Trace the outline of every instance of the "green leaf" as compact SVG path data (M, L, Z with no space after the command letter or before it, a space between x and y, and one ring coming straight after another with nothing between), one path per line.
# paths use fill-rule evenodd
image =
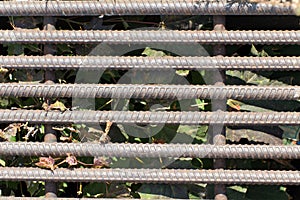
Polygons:
M299 139L300 126L278 126L283 130L283 134L282 137L285 138L297 140Z
M7 107L9 104L8 98L0 98L0 107L3 108L7 108Z
M259 52L255 47L253 44L250 51L252 55L260 57L267 57L268 56L267 52L266 52L263 50Z
M8 45L3 45L7 47L8 55L20 55L24 54L24 45L20 44L6 44Z
M252 51L250 51L252 55L259 56L259 52L257 50L254 45L252 45L251 50Z
M0 159L0 166L1 164L4 168L6 166L6 162L4 160Z
M228 187L230 188L237 191L242 193L246 193L247 192L247 188L240 186L235 185L235 186Z
M226 75L228 75L232 77L238 78L242 80L247 84L251 84L264 86L268 85L273 86L286 86L287 84L277 80L272 80L266 77L255 73L250 71L242 71L232 70L228 70L227 72L226 70Z
M189 193L189 199L203 199L200 197L207 197L207 184L190 184L192 185L187 185Z
M103 195L104 193L105 195L106 189L106 184L104 183L90 183L83 188L83 193L85 196L92 197L99 197Z
M246 197L250 199L257 199L272 200L276 199L285 200L285 199L287 200L289 199L287 193L281 190L280 191L280 186L249 186L247 190Z
M231 187L227 187L226 190L228 199L237 200L251 200L245 197L246 196L245 194L247 190L247 188L240 186L229 186Z
M16 142L17 140L16 136L11 136L9 139L10 142Z
M167 55L162 51L154 50L148 47L146 47L144 51L142 52L142 56L143 55L151 57L162 57Z
M181 76L187 76L189 74L189 70L176 70L176 74L180 75Z
M32 197L41 197L45 194L44 187L44 182L40 181L31 181L33 182L29 182L28 189L28 190Z
M205 110L205 106L209 104L205 102L206 101L201 99L197 99L195 100L197 105L199 109L204 110Z
M71 47L67 44L59 44L55 46L57 47L60 54L63 54L72 55L73 51L72 53Z

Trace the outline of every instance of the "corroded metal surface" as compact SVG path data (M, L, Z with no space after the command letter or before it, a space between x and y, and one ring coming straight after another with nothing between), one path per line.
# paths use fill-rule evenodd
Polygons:
M257 125L300 125L300 112L225 112L221 111L211 112L191 112L187 111L179 112L168 112L160 111L156 112L144 111L93 111L89 110L83 111L53 111L31 110L0 110L0 116L1 120L0 123L23 122L29 122L35 124L45 124L84 123L106 123L108 120L114 123L131 124L135 123L142 124L146 124L150 123L155 124L187 124L191 125L206 124L239 125L246 125L250 124L254 126Z
M124 182L135 182L166 183L172 183L170 184L183 183L191 184L193 183L224 184L254 184L277 185L300 185L300 171L273 171L251 170L224 170L220 169L214 170L199 170L177 169L120 169L116 168L108 169L65 169L48 170L36 168L8 167L0 167L0 179L10 181L10 180L17 181L29 181L38 180L45 181L49 180L57 182L103 182L107 181Z
M4 1L0 3L0 16L65 16L108 15L174 15L178 14L183 15L294 15L294 8L298 5L282 4L272 4L265 2L229 1L225 3L214 1L177 0L176 1L160 0L132 0L129 2L125 0L106 0L104 1L26 1Z
M140 157L144 158L167 157L180 157L203 158L229 158L252 159L300 159L300 145L221 145L213 145L181 144L136 144L114 143L54 143L20 142L13 143L9 142L0 142L0 155L11 156L65 156L69 153L76 156L97 156L120 157Z
M16 43L102 43L100 42L119 44L138 44L161 43L190 43L213 44L278 44L282 45L293 44L300 44L300 31L294 30L296 31L171 31L167 30L161 31L153 31L149 30L145 31L138 30L126 31L80 31L63 30L57 31L24 30L16 30L12 31L8 30L0 30L0 43L7 43L11 42Z
M207 99L221 99L230 98L234 99L277 100L296 100L300 99L300 86L237 86L233 85L229 86L199 85L159 85L150 84L152 85L136 84L22 84L12 84L0 83L0 97L42 97L55 98L59 97L63 98L67 97L88 98L122 98L163 99L194 99L198 98Z
M135 69L146 70L167 70L174 69L203 70L213 70L217 69L226 70L275 70L273 71L282 70L300 70L300 57L217 57L219 56L211 57L137 57L103 56L0 56L0 64L7 69L51 69L56 70L63 69L98 70L112 69L121 70Z

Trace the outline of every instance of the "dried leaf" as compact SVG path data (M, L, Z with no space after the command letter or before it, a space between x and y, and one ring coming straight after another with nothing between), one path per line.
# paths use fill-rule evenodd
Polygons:
M237 101L238 100L228 99L227 101L227 105L234 109L239 111L240 109L241 111L241 102Z
M27 134L22 138L26 141L27 141L31 135L32 137L39 131L38 127L30 127L26 125L24 128L25 129L28 131Z
M4 134L3 138L5 138L10 141L13 138L15 138L17 133L21 131L21 127L24 125L20 123L14 123L12 124L11 124L4 129L3 131L4 133L2 134Z
M5 133L6 132L3 132L0 128L0 142L7 141L8 141L8 139Z
M63 142L72 142L72 138L73 140L72 135L68 137L62 136L60 137L60 141Z
M56 101L55 103L48 105L48 104L44 102L42 105L42 108L47 111L52 110L60 110L62 112L66 111L67 109L63 103L59 101Z
M94 157L93 167L96 168L109 167L109 164L104 157Z
M152 143L157 144L164 144L167 142L165 140L160 138L161 139L157 138L159 139L153 138L152 141Z
M52 157L48 156L50 157L41 157L39 158L39 162L34 164L38 166L38 167L47 168L53 170L57 168L56 164L55 166L55 161Z
M63 112L63 111L67 110L67 109L63 103L59 101L54 102L56 103L50 105L50 109L53 110L59 110Z
M78 163L77 158L71 154L66 154L68 155L65 161L71 166L76 166Z
M102 135L101 136L99 139L99 142L104 143L108 143L110 141L110 137L106 134L105 133Z
M0 68L0 74L6 74L9 70L5 68L1 67Z
M42 105L42 108L47 111L49 110L49 106L45 101Z
M107 120L106 123L105 133L108 134L113 123L111 121Z

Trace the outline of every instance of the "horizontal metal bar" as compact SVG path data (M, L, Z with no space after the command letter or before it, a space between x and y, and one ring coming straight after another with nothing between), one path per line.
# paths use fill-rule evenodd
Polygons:
M1 196L1 200L41 200L41 197L18 197L10 196L4 197L6 196ZM60 197L62 198L48 198L47 196L47 200L88 200L86 199L91 200L103 200L103 198L74 198L76 197L72 198L70 197L66 198ZM119 200L120 198L105 198L105 200ZM124 200L132 200L132 198L122 198Z
M163 99L194 99L198 98L207 99L224 99L228 98L239 99L254 99L259 100L263 99L284 100L296 100L300 99L300 86L294 86L281 87L273 86L238 86L230 85L232 86L192 85L162 85L126 84L34 84L0 83L0 97L41 97L54 98L58 97L67 98L74 97L81 98L122 98Z
M164 112L136 111L80 111L64 111L66 112L54 111L28 110L0 110L0 123L23 122L28 122L34 124L46 124L83 123L106 123L108 120L114 123L131 124L135 123L140 124L149 124L147 123L156 124L188 124L192 125L205 124L241 125L245 125L249 124L256 125L279 125L283 124L288 125L296 125L300 124L300 113L296 112L224 112L220 111L212 112Z
M41 200L41 197L18 197L10 196L4 197L6 196L1 196L1 200ZM103 198L74 198L76 197L72 198L70 197L66 198L60 197L62 198L48 198L47 196L47 200L103 200ZM119 200L120 198L105 198L105 200ZM124 200L132 200L132 198L122 198Z
M293 31L177 31L179 30L172 31L168 30L156 31L147 30L147 31L136 30L128 31L98 31L94 30L90 31L83 31L79 30L77 31L65 30L55 31L33 30L0 30L0 43L11 43L9 42L17 43L102 43L100 42L119 44L137 44L170 43L190 43L213 44L221 43L224 44L278 44L282 45L293 44L300 44L300 31L297 30Z
M161 70L178 69L201 70L221 69L232 70L300 70L300 57L141 57L97 56L0 56L0 66L4 67L8 69L12 68L17 69L72 69L89 70L112 69L120 70L137 69L150 69Z
M185 183L189 184L196 183L221 184L254 184L277 185L300 185L300 171L271 171L249 170L224 170L220 169L216 170L199 170L177 169L123 169L119 168L109 169L84 169L80 168L74 169L57 169L52 171L38 168L6 167L0 167L0 180L7 181L31 181L35 180L59 182L102 182L106 181L123 182L138 182L161 183L168 183L172 184L181 183Z
M4 1L0 3L0 16L70 16L103 15L174 15L178 14L183 15L294 15L295 13L293 7L297 5L279 4L249 3L232 1L232 2L225 3L214 1L204 1L182 0L173 1L163 0L131 0L130 2L125 0L107 0L103 1L15 1L10 1L8 2Z
M47 143L25 142L0 142L0 155L11 156L66 156L69 152L75 156L88 156L127 157L140 157L144 158L167 157L180 157L203 158L229 158L252 159L300 159L300 145L220 145L176 144L136 144L114 143Z

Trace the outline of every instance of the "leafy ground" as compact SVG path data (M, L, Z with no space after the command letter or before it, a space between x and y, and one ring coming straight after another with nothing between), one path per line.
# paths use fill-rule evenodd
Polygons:
M191 143L200 144L205 143L209 140L207 126L198 126L166 125L162 127L152 126L142 126L128 127L109 123L100 127L81 124L76 124L65 126L54 126L60 142L75 142L98 141L104 134L108 134L112 142L159 143L178 142L177 137ZM193 198L197 199L213 197L213 186L204 184L186 185L164 185L121 183L59 183L59 197L121 197L148 198ZM58 17L56 25L56 29L85 30L125 30L146 28L151 29L202 30L212 30L212 17L188 16L171 16L105 17ZM0 166L36 166L55 170L56 167L151 167L154 162L156 167L202 169L212 168L212 159L187 159L167 160L135 158L130 159L118 158L79 158L69 155L63 158L11 157L1 157ZM95 106L90 108L87 99L84 109L107 110L125 108L129 110L194 110L207 111L211 110L211 101L206 99L198 99L191 101L174 101L135 99L120 101L113 99L95 99ZM256 129L252 127L227 127L227 134L228 143L256 144L293 144L298 140L299 126L275 126ZM300 72L230 71L226 71L226 84L253 85L299 85ZM272 186L255 186L231 185L227 187L229 199L287 199L297 195L298 187ZM227 46L227 56L298 56L300 52L298 46L262 46L247 45L243 46ZM231 99L227 101L228 110L237 112L274 110L279 111L298 111L300 106L299 101L237 101ZM33 126L28 124L12 123L14 124L1 124L0 141L43 141L44 131L44 126ZM44 104L43 98L1 98L0 103L0 108L45 109L57 109L62 111L72 108L72 99L54 99L50 107ZM296 169L300 165L294 161L259 160L227 160L228 169ZM44 182L0 182L1 195L6 196L11 195L40 197L44 195ZM126 77L134 78L134 83L154 82L163 83L167 82L163 75L154 76L146 72L136 74L126 71L106 70L102 75L98 83L121 83ZM3 67L0 71L0 78L2 82L44 82L44 72L40 70L7 70ZM42 29L42 17L10 17L1 19L1 29L32 28ZM31 45L7 44L0 47L1 55L43 55L43 45ZM209 73L204 71L199 72L180 70L174 73L174 80L186 80L188 84L204 84ZM60 44L57 47L57 55L89 55L95 45L82 45ZM126 56L178 56L173 52L154 48L149 46L127 52ZM72 83L76 82L77 71L69 71L61 70L55 72L57 83ZM242 19L229 16L228 25L231 29L247 29ZM283 17L277 21L283 24L287 21L295 25L288 28L292 29L298 29L298 18ZM212 46L204 46L205 50L212 56ZM132 134L135 132L144 132L148 137ZM261 23L271 18L265 17L260 19ZM96 52L101 55L108 52ZM268 29L268 24L263 25ZM258 28L262 25L257 23ZM157 75L163 72L157 73L152 72Z

